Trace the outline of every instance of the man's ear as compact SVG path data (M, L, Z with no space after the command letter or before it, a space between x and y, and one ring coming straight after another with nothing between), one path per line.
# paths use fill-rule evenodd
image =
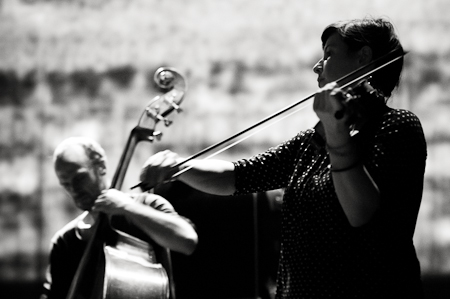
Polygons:
M105 165L104 161L102 161L97 164L97 168L98 174L103 176L106 175L107 171L106 164Z
M101 167L101 175L106 175L107 171L106 172L106 167Z

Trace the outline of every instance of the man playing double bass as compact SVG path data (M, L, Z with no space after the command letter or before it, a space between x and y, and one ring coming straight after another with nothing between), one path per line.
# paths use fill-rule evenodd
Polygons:
M105 152L97 142L85 137L71 137L59 144L55 150L53 158L56 175L61 185L73 199L76 206L84 212L57 232L52 239L49 265L43 294L40 299L66 298L86 247L89 237L89 228L98 218L99 213L104 213L114 228L149 243L153 242L164 248L189 255L195 250L197 243L197 234L191 222L177 213L169 202L160 196L151 193L127 194L115 189L108 189L106 158Z

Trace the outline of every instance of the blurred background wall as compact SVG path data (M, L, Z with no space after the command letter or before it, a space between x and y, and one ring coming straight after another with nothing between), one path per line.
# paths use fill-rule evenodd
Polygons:
M239 131L281 108L314 92L317 87L316 76L310 69L321 56L320 34L325 26L334 21L371 15L388 17L393 23L408 54L401 85L389 105L413 110L422 121L428 145L428 155L423 200L414 239L424 278L432 277L449 285L450 263L450 131L449 126L450 104L449 98L450 80L450 2L443 0L374 0L370 1L332 0L193 0L1 0L0 5L0 282L3 299L16 286L26 285L30 291L24 298L36 298L34 286L39 285L43 279L51 235L79 213L70 200L62 191L53 172L51 156L56 145L65 138L77 135L89 136L99 141L106 149L110 174L114 171L130 130L136 125L142 110L150 99L159 94L152 81L155 70L161 66L173 66L184 74L189 86L183 105L185 112L174 116L174 124L169 127L159 126L163 133L163 140L138 148L130 166L125 186L137 182L140 167L147 157L159 150L169 148L183 155L190 155ZM227 159L236 159L260 152L315 124L317 120L309 105L302 111L258 134L220 156Z

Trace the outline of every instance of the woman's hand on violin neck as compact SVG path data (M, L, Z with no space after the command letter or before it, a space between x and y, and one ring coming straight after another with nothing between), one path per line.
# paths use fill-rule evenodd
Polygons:
M325 136L328 145L335 147L341 146L350 141L350 137L349 133L350 131L349 127L346 123L348 119L348 114L344 113L343 117L338 119L335 114L339 111L345 111L345 107L342 103L342 100L344 93L335 82L329 83L317 91L314 98L313 108L323 125Z
M176 173L180 170L179 167L174 167L178 164L183 160L179 155L169 150L165 150L157 153L148 158L141 170L140 178L141 182L141 188L145 190L150 189L159 184L169 179Z

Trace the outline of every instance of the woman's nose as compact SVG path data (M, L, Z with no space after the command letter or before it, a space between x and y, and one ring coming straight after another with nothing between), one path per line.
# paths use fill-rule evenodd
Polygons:
M313 67L313 72L317 74L320 74L322 72L323 68L323 59L320 59Z

